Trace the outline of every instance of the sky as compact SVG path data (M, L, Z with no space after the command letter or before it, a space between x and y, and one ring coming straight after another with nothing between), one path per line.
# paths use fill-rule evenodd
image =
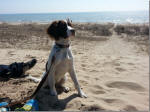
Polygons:
M65 12L91 12L108 11L130 11L145 10L149 10L149 0L0 0L0 14L4 14L21 13L46 13Z

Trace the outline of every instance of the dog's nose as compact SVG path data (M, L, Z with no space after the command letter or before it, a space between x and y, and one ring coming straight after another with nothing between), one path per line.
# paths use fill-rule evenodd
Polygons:
M73 29L72 28L71 32L74 37L75 35L75 30Z

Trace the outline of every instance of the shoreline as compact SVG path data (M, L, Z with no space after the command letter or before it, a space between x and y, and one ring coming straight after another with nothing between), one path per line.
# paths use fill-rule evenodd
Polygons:
M149 23L149 17L148 12L150 11L145 10L141 11L139 10L137 11L114 11L90 12L80 12L72 13L74 12L68 13L38 13L34 14L34 13L29 14L27 13L23 14L19 13L20 14L5 14L1 15L0 13L0 21L3 22L24 22L26 23L31 22L44 23L48 23L55 20L60 20L69 18L73 20L73 22L78 23L108 23L106 22L123 24L130 23Z
M87 24L109 24L120 25L118 24L122 25L126 25L130 24L133 25L147 25L150 23L148 22L141 22L143 23L139 22L137 23L125 22L121 23L109 22L73 22L73 24L84 24L82 25ZM25 22L6 22L0 21L0 24L4 24L13 25L28 24L32 24L43 25L49 24L54 21L46 22L29 22L31 21Z

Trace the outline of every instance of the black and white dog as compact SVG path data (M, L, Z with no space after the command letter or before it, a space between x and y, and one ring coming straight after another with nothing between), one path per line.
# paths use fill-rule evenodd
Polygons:
M48 60L46 67L47 71L49 70L50 71L47 78L46 79L42 87L44 87L48 85L50 89L50 94L53 95L57 95L56 87L60 87L64 88L65 91L68 91L68 88L66 87L64 87L64 83L66 80L66 76L64 75L68 72L70 75L72 80L73 80L75 87L77 90L80 97L87 97L86 95L81 89L78 81L76 75L73 62L73 58L70 46L70 38L71 36L75 36L75 30L72 26L71 22L68 19L67 21L63 20L58 20L60 21L55 21L51 23L47 30L47 34L55 41L55 44L54 44L50 54ZM46 71L43 75L43 78L46 73Z
M0 79L9 80L9 78L16 78L25 77L25 72L30 69L36 64L37 60L35 59L33 59L27 62L15 62L9 65L0 65ZM34 76L32 79L32 76L28 76L28 79L30 79L34 81Z

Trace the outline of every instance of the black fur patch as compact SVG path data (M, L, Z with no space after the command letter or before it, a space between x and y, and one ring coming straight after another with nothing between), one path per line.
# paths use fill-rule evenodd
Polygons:
M67 23L65 21L61 20L60 21L56 21L52 22L52 24L48 27L47 32L48 35L50 35L50 37L56 40L59 40L61 38L67 38L68 37L67 34Z

